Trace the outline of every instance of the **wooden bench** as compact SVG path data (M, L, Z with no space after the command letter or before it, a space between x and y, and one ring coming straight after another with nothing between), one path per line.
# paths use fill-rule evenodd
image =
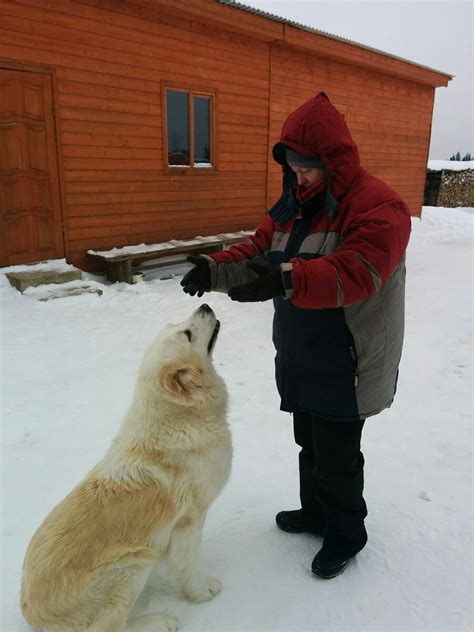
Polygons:
M135 246L127 246L107 251L87 251L87 256L95 260L99 260L106 265L106 275L108 280L112 282L121 282L132 283L132 264L136 265L145 260L169 257L177 255L200 254L207 254L225 249L227 246L245 241L248 236L253 234L253 231L241 231L241 232L187 240L174 240L170 242Z

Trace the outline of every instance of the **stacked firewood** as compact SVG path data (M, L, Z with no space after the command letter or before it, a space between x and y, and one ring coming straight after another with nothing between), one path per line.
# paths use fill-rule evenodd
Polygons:
M469 169L462 171L453 171L443 170L437 205L441 207L474 207L474 170Z

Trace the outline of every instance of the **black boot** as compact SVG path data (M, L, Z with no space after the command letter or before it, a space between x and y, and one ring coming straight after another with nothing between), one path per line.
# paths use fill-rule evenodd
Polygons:
M323 536L324 530L322 525L316 524L308 519L302 508L298 510L286 511L279 512L276 516L276 524L283 531L291 533L311 533L319 536Z
M354 556L347 558L342 558L338 556L325 555L322 549L315 557L312 563L312 572L322 578L327 579L333 578L343 573L351 560Z
M364 529L364 533L359 542L333 541L326 537L322 547L315 557L312 563L312 572L322 578L329 579L337 576L344 572L349 563L355 556L365 545L367 541L367 536Z

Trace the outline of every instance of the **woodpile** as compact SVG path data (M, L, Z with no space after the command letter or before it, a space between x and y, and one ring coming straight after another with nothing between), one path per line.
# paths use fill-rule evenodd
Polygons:
M424 193L424 197L423 206L438 206L438 200L441 183L442 171L428 169L426 177Z
M464 170L436 169L428 169L426 177L423 206L435 206L452 208L457 207L474 207L474 169L468 168Z
M445 170L442 172L441 183L439 192L437 205L441 207L474 207L474 170L470 169L463 171L451 171Z

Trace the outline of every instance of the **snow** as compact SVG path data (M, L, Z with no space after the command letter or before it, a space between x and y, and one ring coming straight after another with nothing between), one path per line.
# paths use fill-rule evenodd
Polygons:
M7 268L1 268L0 273L13 272L34 272L48 270L48 271L63 272L68 272L72 270L78 270L72 265L67 263L65 259L55 259L57 260L52 260L40 262L33 264L22 264Z
M171 240L164 242L149 244L142 243L137 245L118 247L105 251L88 250L88 254L100 255L106 258L113 258L121 255L138 254L163 251L171 249L192 246L202 244L206 245L208 243L227 239L244 238L252 233L252 231L240 231L231 233L224 233L216 235L206 236L197 236L192 239L186 240Z
M466 631L472 629L472 364L472 299L473 209L424 208L421 220L413 219L413 233L407 256L407 302L406 337L397 397L392 408L366 422L363 438L366 472L369 543L343 575L330 581L317 580L310 572L311 561L321 544L320 538L282 533L273 523L276 511L298 507L297 460L290 415L280 412L273 377L273 350L271 340L272 304L236 304L220 293L205 296L223 324L214 355L215 363L228 385L235 456L230 482L210 510L204 534L203 557L212 572L223 579L224 591L211 602L195 606L183 600L170 584L162 594L155 591L164 580L155 580L137 604L137 614L163 608L180 616L184 632ZM146 272L145 281L134 285L102 283L103 296L89 294L41 302L17 293L0 273L2 377L3 481L2 551L2 632L28 632L18 607L21 566L26 546L43 518L103 455L130 401L137 371L144 350L164 323L183 320L202 300L186 296L179 286L180 274L163 281L154 276L165 272Z
M192 165L192 166L198 168L210 168L214 166L210 163L206 162L197 162ZM190 168L191 166L191 165L180 165L174 164L172 165L168 165L168 168Z
M462 171L470 169L474 169L474 160L470 161L432 160L428 160L428 169L436 171L444 170L457 171Z
M38 286L26 288L23 293L25 296L33 298L37 300L51 300L51 298L62 297L64 294L77 292L79 294L86 291L103 293L102 284L94 281L73 280L68 282L60 283L43 284Z

